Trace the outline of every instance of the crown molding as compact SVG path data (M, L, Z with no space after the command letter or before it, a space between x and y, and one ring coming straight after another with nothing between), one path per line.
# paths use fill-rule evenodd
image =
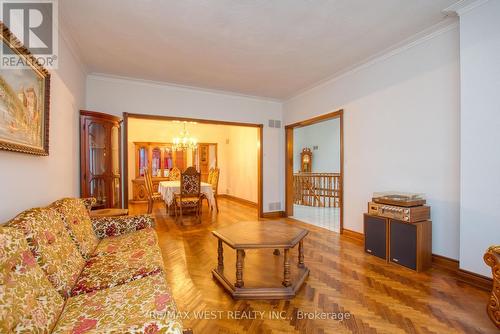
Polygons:
M86 77L89 71L86 64L81 57L80 47L75 41L70 31L69 32L69 27L62 15L59 18L58 27L59 35L64 41L64 42L72 56L74 57L79 66L80 70Z
M320 88L338 80L390 58L406 51L412 48L458 27L458 21L456 17L448 17L440 22L384 50L362 61L355 64L305 88L284 99L285 103L293 100L309 92Z
M446 8L441 12L447 16L460 16L472 10L473 9L482 5L489 1L490 0L461 0L457 2Z
M202 92L210 94L221 95L243 98L247 99L256 100L263 102L279 103L279 104L283 103L283 100L267 97L257 96L244 94L231 91L213 89L195 86L186 85L163 81L158 81L146 79L123 76L116 75L105 73L95 72L87 74L87 78L93 77L99 80L102 80L118 82L132 82L149 86L162 87L168 87L183 90Z

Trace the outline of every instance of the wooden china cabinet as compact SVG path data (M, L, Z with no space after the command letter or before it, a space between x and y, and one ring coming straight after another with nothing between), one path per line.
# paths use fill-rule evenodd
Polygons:
M135 152L135 179L132 180L132 186L133 202L142 202L147 201L147 195L144 180L144 172L147 168L152 177L153 187L153 191L158 191L158 184L162 181L168 181L170 171L173 167L177 167L180 171L184 171L187 166L187 151L177 151L172 149L172 143L158 142L134 142Z
M80 157L81 165L80 167L81 197L94 197L98 200L95 206L96 209L110 208L122 208L121 171L121 119L115 116L97 112L80 110Z

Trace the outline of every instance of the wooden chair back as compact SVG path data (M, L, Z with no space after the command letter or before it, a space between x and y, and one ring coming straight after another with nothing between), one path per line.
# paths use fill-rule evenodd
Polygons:
M152 179L148 169L145 169L144 172L144 179L146 191L148 199L152 199L153 195L153 188Z
M209 182L212 186L213 191L216 196L218 189L218 185L220 170L219 168L214 168L213 171L212 175L211 182Z
M173 167L170 171L169 175L169 179L172 181L176 181L180 180L180 176L181 174L180 170L176 167Z
M188 167L180 176L180 193L181 197L199 197L201 192L201 173L198 172L195 167Z
M207 180L207 183L211 184L214 170L214 168L213 167L209 169Z

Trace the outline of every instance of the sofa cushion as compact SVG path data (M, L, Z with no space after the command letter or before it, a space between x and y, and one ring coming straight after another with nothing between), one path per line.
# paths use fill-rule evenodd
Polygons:
M35 333L49 333L55 324L64 304L64 300L50 283L42 270L38 265L26 242L23 232L13 228L5 227L0 227L0 333L16 333L20 332Z
M147 228L134 232L102 239L95 250L93 255L97 255L108 254L126 251L133 249L138 249L158 245L158 241L156 233L153 228Z
M176 307L167 287L163 273L158 273L126 284L69 298L53 333L182 333L182 324L173 318Z
M74 198L65 198L52 203L50 206L59 212L72 239L75 243L82 256L87 260L100 242L94 232L91 220L87 209L82 199Z
M60 294L64 297L68 297L75 282L85 263L85 261L79 252L68 233L60 216L54 209L48 208L35 208L23 212L8 223L9 226L17 228L23 231L29 247L35 258L42 269L46 274L49 280Z
M130 248L120 245L111 252L105 252L99 253L93 256L86 262L85 266L72 291L72 296L83 293L87 293L119 285L163 271L163 266L161 252L156 243L151 245L146 244ZM138 232L129 233L130 237L127 239L133 239L131 236ZM127 242L126 237L121 240Z

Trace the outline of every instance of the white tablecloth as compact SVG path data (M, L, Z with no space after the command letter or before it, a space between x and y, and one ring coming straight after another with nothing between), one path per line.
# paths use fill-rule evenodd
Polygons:
M158 191L163 199L167 205L171 205L173 202L175 192L176 193L180 193L180 181L161 181L158 187ZM211 184L203 182L201 182L201 193L205 195L208 199L211 208L215 208L215 200L213 190Z

